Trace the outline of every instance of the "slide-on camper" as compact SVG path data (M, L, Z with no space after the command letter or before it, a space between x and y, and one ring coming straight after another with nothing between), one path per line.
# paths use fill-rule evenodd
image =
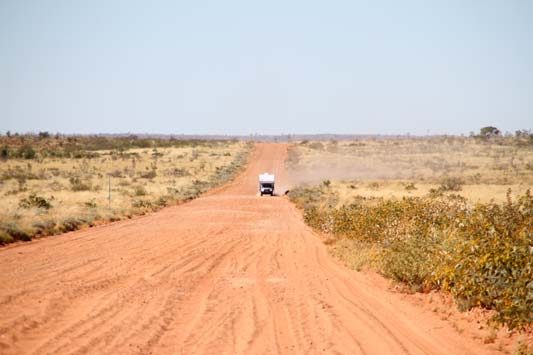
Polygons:
M275 176L275 175L267 173L264 173L259 175L259 191L261 196L263 196L263 194L269 194L272 196L274 192Z

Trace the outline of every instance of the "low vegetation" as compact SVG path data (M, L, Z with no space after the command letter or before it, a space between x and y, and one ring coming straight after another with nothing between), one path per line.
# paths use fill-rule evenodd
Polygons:
M533 217L533 198L529 191L515 201L510 198L504 203L470 204L460 196L445 196L405 197L399 200L361 197L341 206L336 205L338 198L325 185L315 187L299 187L290 192L291 199L304 210L304 218L307 224L330 236L329 243L335 246L332 251L358 268L370 267L395 280L404 283L416 291L427 291L433 289L443 289L452 293L462 309L478 306L496 310L495 320L512 328L523 328L533 324Z
M501 202L505 202L507 189L511 188L515 198L533 185L533 134L522 130L509 137L491 136L484 130L482 134L465 137L450 136L430 137L363 138L349 141L304 141L294 144L289 153L288 164L292 181L298 183L319 183L325 179L330 179L333 185L342 180L355 187L346 191L347 199L360 195L371 197L383 197L424 196L432 189L436 193L457 192L472 201L488 202L492 199ZM416 189L404 187L409 183L415 184Z
M208 189L220 185L234 177L244 164L251 146L247 143L235 141L189 140L142 138L134 137L70 136L52 135L42 132L38 135L13 135L0 137L0 195L2 199L0 210L0 244L30 240L35 237L51 235L76 230L83 227L128 218L155 210L167 205L195 198Z
M529 188L533 185L533 140L530 132L520 131L514 136L502 137L498 129L487 130L471 137L454 137L367 139L352 141L305 141L293 145L287 161L293 180L300 184L289 193L292 201L303 210L305 222L324 235L332 253L355 269L373 269L414 291L444 290L452 295L460 309L482 307L494 311L493 321L513 329L530 329L533 325L533 199Z

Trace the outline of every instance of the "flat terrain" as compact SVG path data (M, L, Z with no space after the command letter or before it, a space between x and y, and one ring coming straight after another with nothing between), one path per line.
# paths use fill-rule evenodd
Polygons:
M351 271L338 264L329 256L323 243L303 223L300 212L284 197L257 197L256 179L259 172L270 171L278 175L278 193L289 185L283 166L287 151L286 145L264 144L258 145L245 172L230 185L189 203L135 219L7 247L0 251L0 354L61 354L66 353L153 354L330 353L355 354L489 354L486 347L463 337L435 315L423 312L363 274Z
M121 138L83 137L38 138L33 136L0 137L0 194L2 201L0 208L0 244L33 237L58 234L79 229L84 226L123 219L142 214L195 197L211 188L229 181L245 162L249 146L245 142L227 141L146 140ZM31 160L20 156L28 151L35 152ZM7 151L7 157L2 158L1 151Z
M289 154L289 176L293 182L316 184L330 178L334 189L338 191L341 203L352 200L354 196L397 198L427 195L431 189L437 189L447 179L456 179L458 187L451 192L461 195L473 203L478 202L484 203L492 201L503 202L507 201L507 192L509 188L513 198L524 194L526 190L533 186L533 146L527 141L520 138L500 138L496 140L486 140L467 137L421 137L415 138L360 139L352 141L304 141L294 144ZM405 188L409 182L414 188L409 190Z

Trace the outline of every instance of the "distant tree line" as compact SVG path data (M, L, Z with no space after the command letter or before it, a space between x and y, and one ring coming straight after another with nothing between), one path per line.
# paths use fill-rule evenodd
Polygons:
M46 131L39 132L38 134L25 134L13 133L8 130L4 136L0 135L0 159L30 159L50 157L83 158L92 158L98 155L96 151L105 150L123 152L130 149L137 149L167 147L198 146L212 146L222 143L218 140L184 139L143 137L141 138L135 135L121 136L104 136L98 135L74 136L62 135L58 133L54 135Z

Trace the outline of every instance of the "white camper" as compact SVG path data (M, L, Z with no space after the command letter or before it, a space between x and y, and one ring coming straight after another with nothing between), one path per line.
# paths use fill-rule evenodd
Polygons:
M275 175L267 173L264 173L259 175L259 191L261 196L264 194L269 194L272 196L274 193Z

